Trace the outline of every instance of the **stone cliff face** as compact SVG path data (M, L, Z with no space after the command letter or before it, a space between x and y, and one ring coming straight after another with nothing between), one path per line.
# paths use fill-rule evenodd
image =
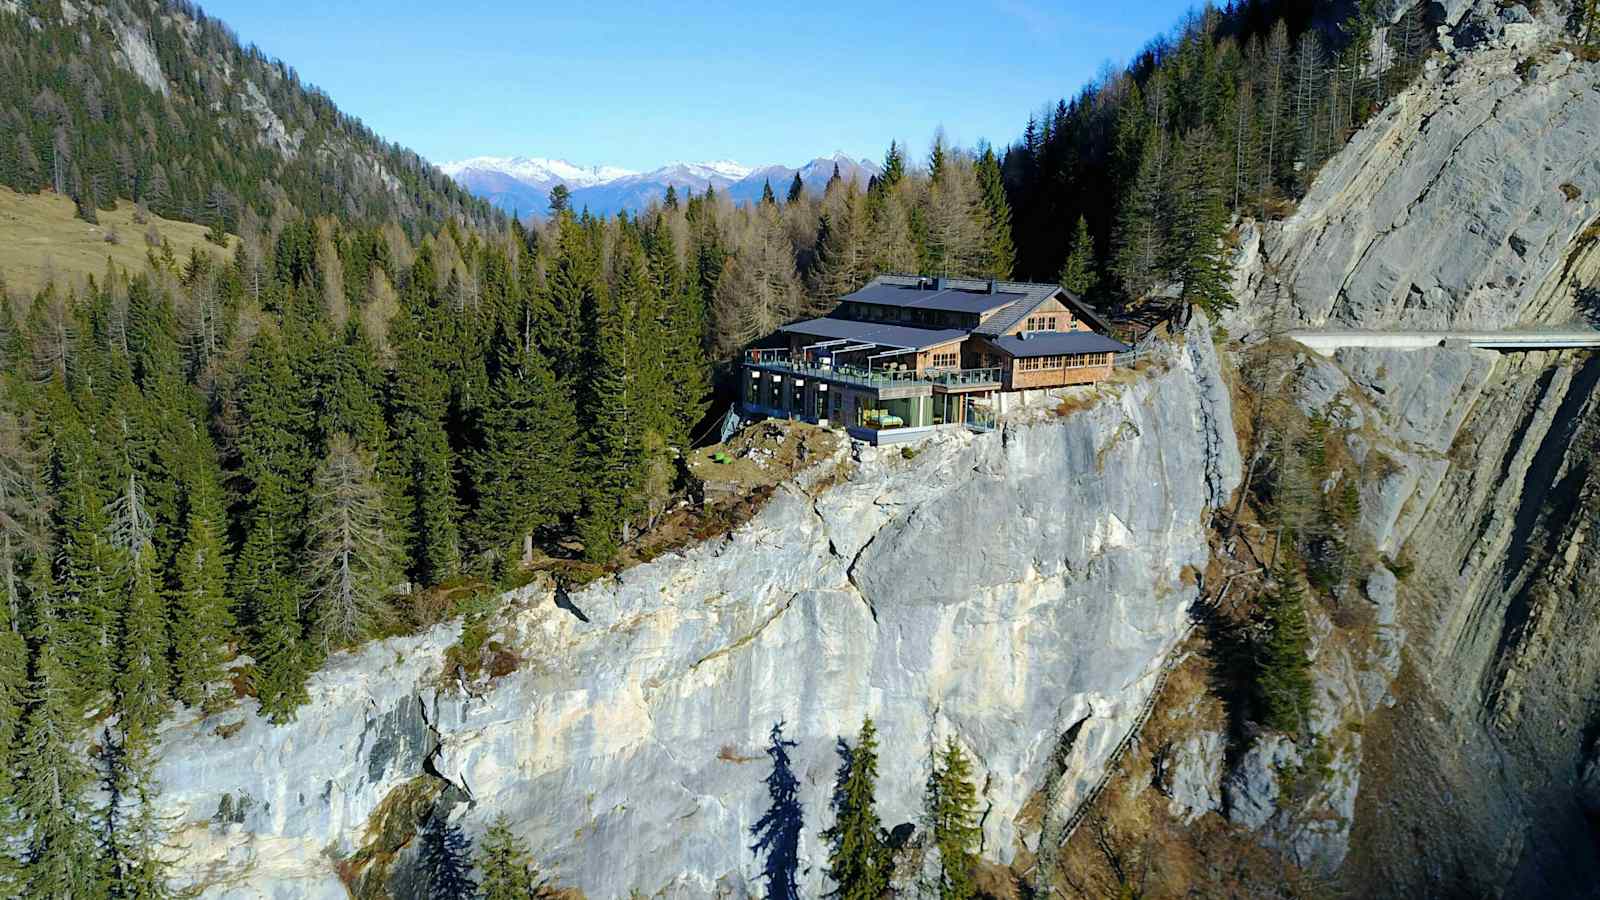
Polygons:
M507 813L558 881L595 898L664 892L673 896L743 895L756 890L751 828L764 810L765 737L776 721L790 738L805 811L802 866L808 894L820 894L836 744L872 715L881 732L880 812L887 826L918 822L930 746L952 735L976 758L987 858L1023 862L1056 843L1059 829L1145 701L1166 655L1188 630L1196 573L1209 558L1205 521L1241 478L1229 399L1203 319L1157 367L1066 418L1047 413L992 433L940 435L914 456L859 447L840 481L819 484L830 466L780 488L766 509L728 538L645 564L568 597L580 618L534 587L511 596L498 638L527 662L485 687L461 686L438 670L455 626L338 655L311 683L311 701L290 726L271 727L247 709L173 723L165 733L164 800L184 828L183 874L216 897L344 896L338 871L386 839L382 815L420 778L448 784L454 820L475 836L497 813Z
M1444 347L1411 353L1344 350L1331 362L1305 360L1301 404L1350 427L1352 455L1380 460L1363 487L1363 524L1384 554L1409 560L1415 569L1398 583L1380 569L1365 593L1392 597L1389 643L1405 635L1404 665L1385 707L1367 717L1350 855L1340 875L1355 894L1403 896L1596 896L1600 879L1595 847L1600 721L1600 654L1591 639L1600 623L1592 529L1600 515L1593 466L1600 416L1595 409L1600 363L1583 353L1500 354ZM1249 231L1237 283L1244 305L1227 321L1231 332L1254 339L1272 330L1299 326L1448 328L1534 327L1593 318L1600 265L1600 154L1600 67L1539 42L1542 27L1514 28L1526 10L1446 4L1477 49L1434 61L1420 83L1375 119L1326 169L1294 218Z

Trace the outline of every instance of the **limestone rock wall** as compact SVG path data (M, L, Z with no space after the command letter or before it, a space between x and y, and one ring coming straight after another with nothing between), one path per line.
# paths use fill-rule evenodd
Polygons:
M1208 513L1241 479L1228 399L1203 317L1187 338L1160 366L1084 411L1007 425L995 434L942 434L908 460L899 449L856 448L847 479L832 486L784 484L764 511L728 538L643 565L570 596L582 620L534 588L518 593L500 637L527 661L483 690L461 690L438 670L457 625L339 655L311 681L311 701L292 724L273 728L247 709L171 723L165 734L164 801L184 828L183 873L216 897L340 896L337 865L370 841L369 818L394 789L423 774L447 781L467 799L451 813L471 836L505 812L558 879L592 897L745 895L756 890L751 828L764 810L765 738L774 722L786 723L806 813L802 863L808 895L819 894L836 744L872 715L881 732L880 811L886 824L917 823L930 747L952 735L974 755L982 797L985 855L1001 861L1026 858L1050 843L1147 697L1164 657L1187 631L1196 571L1206 566Z
M1600 653L1590 639L1600 625L1600 599L1590 532L1600 512L1593 475L1600 362L1578 353L1497 354L1445 347L1411 353L1347 350L1302 380L1303 402L1349 430L1352 455L1371 462L1363 489L1363 524L1381 551L1412 568L1402 579L1376 570L1365 587L1379 614L1373 666L1356 659L1357 697L1342 706L1364 720L1358 791L1340 766L1324 792L1329 804L1306 821L1353 819L1349 855L1338 872L1352 894L1392 896L1597 896L1600 892L1585 774L1600 725ZM1250 341L1288 327L1506 328L1595 320L1600 279L1600 153L1600 68L1547 41L1560 5L1544 4L1536 15L1517 5L1438 3L1449 47L1474 49L1436 57L1420 81L1371 122L1326 168L1294 217L1245 229L1236 281L1242 304L1224 324ZM1288 845L1296 859L1334 861L1287 825ZM1273 792L1239 770L1236 794L1251 801ZM1265 823L1283 811L1240 806ZM1319 687L1340 682L1319 661Z

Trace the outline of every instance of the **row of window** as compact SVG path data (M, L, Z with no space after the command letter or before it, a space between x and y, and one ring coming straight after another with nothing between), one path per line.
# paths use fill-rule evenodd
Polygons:
M1095 353L1060 355L1025 358L1018 360L1019 370L1025 372L1056 369L1104 366L1111 363L1111 354L1106 352Z
M937 369L958 368L959 364L959 352L938 353L937 352L932 355L931 367Z

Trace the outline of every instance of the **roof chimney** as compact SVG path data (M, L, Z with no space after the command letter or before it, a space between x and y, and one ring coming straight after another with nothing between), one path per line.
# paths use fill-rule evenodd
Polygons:
M934 285L936 290L945 290L947 286L947 279L942 276L934 278Z
M998 280L990 279L987 284L987 293L992 295L998 293Z

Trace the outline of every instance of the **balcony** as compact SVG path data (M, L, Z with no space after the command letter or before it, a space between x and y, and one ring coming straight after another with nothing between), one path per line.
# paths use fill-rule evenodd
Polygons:
M927 370L921 373L895 364L873 368L845 364L837 365L820 363L812 354L799 354L780 350L750 350L746 352L745 364L757 368L814 378L830 382L876 389L926 384L958 389L998 388L1001 383L1001 368Z

